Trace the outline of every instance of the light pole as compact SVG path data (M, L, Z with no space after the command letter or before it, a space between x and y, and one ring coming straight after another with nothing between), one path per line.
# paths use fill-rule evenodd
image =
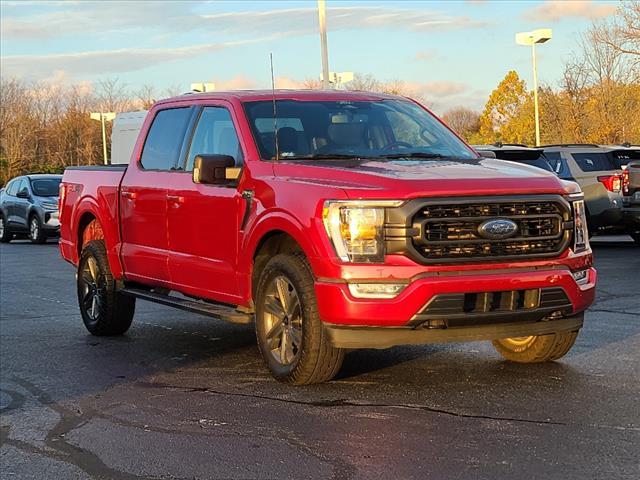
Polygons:
M330 88L330 81L329 74L327 42L326 23L326 5L325 0L318 0L318 13L321 45L322 67L322 87L326 90Z
M114 120L116 116L116 112L93 112L90 114L90 118L101 122L102 130L103 156L104 164L107 165L108 163L107 155L106 136L106 122Z
M538 94L537 74L536 53L535 45L544 43L552 38L552 29L538 29L530 32L523 32L517 33L515 37L516 43L520 45L531 46L532 50L533 77L534 95L535 127L536 146L540 146L540 132L539 117Z

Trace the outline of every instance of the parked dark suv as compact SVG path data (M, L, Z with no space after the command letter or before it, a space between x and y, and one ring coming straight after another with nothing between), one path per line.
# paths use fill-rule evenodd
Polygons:
M61 175L53 175L35 174L13 178L0 192L0 242L9 242L16 236L26 236L34 243L44 243L48 237L59 236L60 224L58 218L58 207L59 187L62 177Z
M640 245L640 159L630 161L623 175L623 214L625 222L627 226L629 235L633 238L637 245Z
M604 232L613 233L625 233L628 228L623 220L622 181L623 168L633 159L640 159L640 148L632 146L604 146L592 144L563 144L542 146L546 157L560 178L574 181L578 183L584 193L590 233Z

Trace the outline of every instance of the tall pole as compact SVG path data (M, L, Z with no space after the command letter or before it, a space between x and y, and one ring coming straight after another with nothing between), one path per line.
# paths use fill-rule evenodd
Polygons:
M322 79L322 86L325 90L330 88L328 58L326 24L326 5L325 0L318 0L318 10L319 22L321 45L322 67L323 78Z
M532 44L532 53L533 71L534 101L535 123L535 133L536 147L540 146L540 135L539 116L538 93L537 72L536 51L535 47L536 43L534 41Z
M103 154L104 164L106 165L108 164L107 157L106 135L105 115L101 113L100 115L102 127L102 134L103 150Z

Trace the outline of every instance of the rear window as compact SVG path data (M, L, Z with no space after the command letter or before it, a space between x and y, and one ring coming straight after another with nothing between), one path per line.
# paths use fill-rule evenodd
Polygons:
M632 160L640 159L640 149L629 150L615 151L611 153L614 165L616 169L622 169L623 166L625 166Z
M597 152L595 153L571 153L574 159L582 171L588 172L595 171L608 171L617 169L615 166L609 153L603 153Z
M189 122L192 110L190 107L170 109L160 111L156 114L146 139L141 159L141 164L145 169L160 170L171 170L176 168L185 132Z

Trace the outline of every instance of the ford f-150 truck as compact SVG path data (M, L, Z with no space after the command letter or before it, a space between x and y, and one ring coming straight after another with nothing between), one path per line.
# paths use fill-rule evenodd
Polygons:
M61 255L77 267L77 290L81 316L88 331L95 335L122 335L132 323L136 298L153 301L237 323L255 322L258 346L273 377L296 385L328 381L339 371L346 349L387 348L395 345L490 340L502 357L519 363L557 360L570 350L583 323L584 312L594 299L596 277L586 226L584 203L578 186L538 168L480 156L428 110L413 100L384 94L340 91L248 91L189 94L157 102L148 113L128 166L76 167L65 170L60 194Z

